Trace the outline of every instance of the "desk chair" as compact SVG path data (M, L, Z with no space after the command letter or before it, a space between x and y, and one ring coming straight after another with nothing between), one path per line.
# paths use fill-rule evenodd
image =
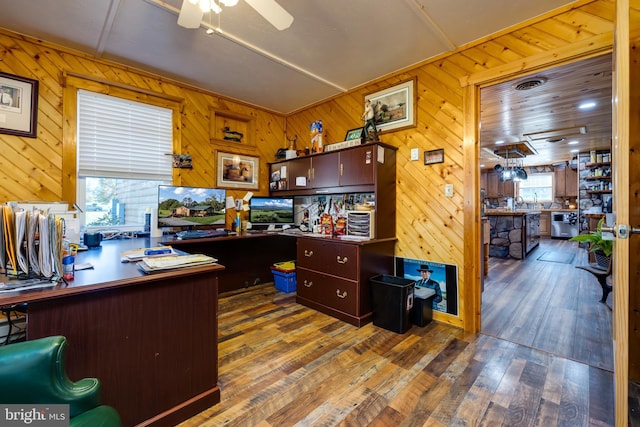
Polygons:
M67 340L63 336L53 336L34 340L0 346L0 401L4 404L65 404L69 405L70 426L77 427L116 427L121 426L121 420L114 408L100 404L100 382L94 378L85 378L73 383L67 376L64 367Z
M608 267L605 269L601 267L596 263L589 263L589 265L581 266L576 266L576 268L581 269L590 273L595 276L599 283L602 289L602 299L599 301L602 303L606 303L607 298L609 294L612 290L612 286L607 283L607 279L612 273L613 256L612 255L609 259Z
M27 303L20 304L14 305L8 307L4 307L0 308L0 312L6 317L8 324L8 329L4 344L5 346L11 342L11 338L13 327L18 325L14 325L14 322L11 317L13 312L14 316L18 313L23 314L23 315L27 313ZM24 337L20 339L24 341Z

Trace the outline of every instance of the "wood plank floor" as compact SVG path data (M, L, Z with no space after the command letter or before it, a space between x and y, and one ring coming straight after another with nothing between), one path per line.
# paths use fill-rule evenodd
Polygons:
M611 371L613 371L613 359L611 293L605 305L599 302L602 296L601 288L593 275L574 266L587 264L587 252L574 242L552 239L543 239L539 247L524 260L506 260L498 258L490 258L489 273L485 281L485 289L482 296L482 332L493 336ZM537 259L546 254L550 259L573 258L570 263L544 261Z
M219 306L219 362L222 402L184 422L182 426L485 426L613 426L613 375L609 372L583 363L484 334L473 335L448 325L432 322L424 327L413 326L406 334L397 334L369 324L358 328L297 304L293 295L276 292L272 285L263 285L244 292L222 297Z

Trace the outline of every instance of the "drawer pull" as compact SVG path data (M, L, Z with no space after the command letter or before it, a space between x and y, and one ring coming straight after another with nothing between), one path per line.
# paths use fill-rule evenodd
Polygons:
M303 285L308 288L312 287L313 283L314 282L310 281L304 280Z
M304 253L305 257L309 257L313 256L313 251L310 251L305 249Z
M342 264L346 264L348 262L348 258L346 257L342 258L339 256L337 256L337 263Z
M336 292L337 297L343 299L347 297L347 291L345 291L341 294L339 289L337 289Z

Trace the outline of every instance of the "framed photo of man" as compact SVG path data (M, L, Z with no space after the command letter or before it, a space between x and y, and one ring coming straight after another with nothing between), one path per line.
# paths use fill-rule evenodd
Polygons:
M0 72L0 133L35 138L37 129L38 89L39 82L36 80L6 73Z

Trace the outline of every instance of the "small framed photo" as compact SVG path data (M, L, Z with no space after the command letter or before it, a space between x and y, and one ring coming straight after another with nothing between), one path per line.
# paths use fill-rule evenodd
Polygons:
M347 131L344 141L349 141L362 138L363 128L361 127L359 128L355 128Z
M217 187L227 188L259 189L259 157L234 154L218 151L217 154L217 178L216 183Z
M444 162L444 149L442 148L443 149L439 149L427 151L424 152L424 164L427 165L435 164Z
M37 137L38 88L39 81L6 73L0 72L0 133L33 138Z

